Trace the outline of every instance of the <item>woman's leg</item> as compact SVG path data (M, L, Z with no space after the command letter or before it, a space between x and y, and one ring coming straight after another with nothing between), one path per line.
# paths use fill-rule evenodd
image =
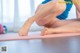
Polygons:
M55 16L55 12L59 12L57 11L62 12L65 10L65 4L61 4L55 3L52 1L48 3L43 6L34 16L27 20L21 29L20 29L19 33L22 37L23 36L27 35L29 29L32 23L39 18L42 18L50 14L54 13L54 17ZM61 7L62 5L63 7L64 8ZM54 10L55 9L57 10Z
M80 21L80 19L70 19L66 20L60 20L54 22L54 20L50 23L48 24L50 25L49 28L59 27L62 26L66 25L70 23L72 23L76 21ZM45 28L47 26L46 24ZM57 20L57 18L55 19Z
M66 25L54 28L44 28L41 33L43 34L41 35L45 35L55 33L80 33L80 21L75 21L72 23L66 24Z

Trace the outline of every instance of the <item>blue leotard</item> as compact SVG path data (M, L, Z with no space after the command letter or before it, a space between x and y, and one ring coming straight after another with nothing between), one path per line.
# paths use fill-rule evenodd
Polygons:
M70 2L72 3L66 3L66 9L61 15L57 16L58 19L63 20L67 18L70 10L73 4L72 1L70 0L65 0L66 2ZM41 3L44 4L50 2L52 0L46 0Z

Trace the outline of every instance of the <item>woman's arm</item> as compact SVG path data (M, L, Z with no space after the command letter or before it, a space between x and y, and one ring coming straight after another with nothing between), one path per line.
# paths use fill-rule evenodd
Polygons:
M80 18L80 0L72 0L72 1L74 4L76 8L77 19L78 18Z
M77 18L80 18L80 13L76 8L76 12Z
M80 12L80 0L72 0L74 4L75 5L78 12Z

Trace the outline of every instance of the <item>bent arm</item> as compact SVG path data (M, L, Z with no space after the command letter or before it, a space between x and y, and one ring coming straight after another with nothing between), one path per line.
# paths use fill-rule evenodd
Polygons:
M80 18L80 13L76 8L76 12L77 18Z
M78 18L80 18L80 0L72 0L72 1L74 4L76 8L77 19Z

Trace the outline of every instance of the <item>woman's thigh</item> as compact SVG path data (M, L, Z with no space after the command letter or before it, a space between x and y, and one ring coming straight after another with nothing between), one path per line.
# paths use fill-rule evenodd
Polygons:
M52 21L55 22L58 20L54 15L55 14L50 14L44 17L38 18L36 21L36 23L40 26L49 26Z

